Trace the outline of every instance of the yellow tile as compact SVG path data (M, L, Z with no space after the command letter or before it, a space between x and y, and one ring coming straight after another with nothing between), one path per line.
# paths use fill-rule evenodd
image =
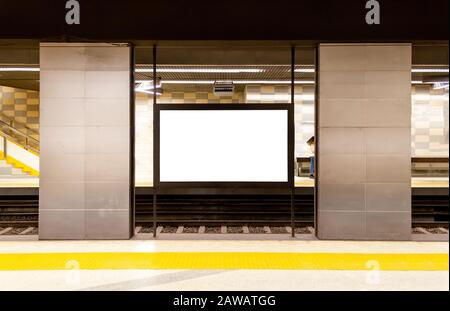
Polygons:
M16 92L14 95L15 99L22 99L27 98L27 93L23 92Z
M196 98L196 94L191 92L187 93L185 93L184 96L185 100L195 100Z
M3 99L3 105L14 105L15 102L13 98L7 98Z
M3 87L3 92L6 93L14 93L15 91L15 89L10 87Z
M29 105L39 105L39 99L35 98L28 98L26 102L28 106Z
M39 116L39 112L37 111L27 111L26 115L28 116L26 117L37 117Z

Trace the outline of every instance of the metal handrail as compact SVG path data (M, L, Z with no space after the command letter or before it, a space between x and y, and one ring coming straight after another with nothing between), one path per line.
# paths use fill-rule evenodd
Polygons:
M10 126L14 128L16 124L20 125L27 129L27 131L31 131L33 134L38 135L39 135L39 133L27 126L27 124L19 122L9 117L4 114L0 114L0 121L3 121L4 123L8 123L4 121L1 119L6 119L9 123ZM25 133L21 132L21 134L27 135Z
M23 147L27 150L30 150L38 154L40 153L39 150L30 145L29 142L30 140L33 141L39 145L39 140L36 139L28 135L23 133L7 123L2 120L0 120L0 128L2 128L2 130L0 132L0 136L4 137L6 139L14 142L17 143ZM16 133L25 138L25 144L15 137L12 136L5 133L3 130L3 127L5 127L9 130L14 131L12 132Z

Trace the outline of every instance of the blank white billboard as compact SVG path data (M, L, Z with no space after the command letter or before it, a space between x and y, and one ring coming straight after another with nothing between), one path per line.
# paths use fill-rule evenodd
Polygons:
M160 182L288 182L288 110L160 110Z

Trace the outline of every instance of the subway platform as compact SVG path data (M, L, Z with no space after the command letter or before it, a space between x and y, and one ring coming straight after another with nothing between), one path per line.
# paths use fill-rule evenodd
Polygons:
M383 290L449 290L449 242L378 242L274 240L270 241L180 240L157 240L103 241L0 241L0 290L147 290L151 291L166 290L190 290L194 291L223 290L245 291L250 290L345 290L360 291Z

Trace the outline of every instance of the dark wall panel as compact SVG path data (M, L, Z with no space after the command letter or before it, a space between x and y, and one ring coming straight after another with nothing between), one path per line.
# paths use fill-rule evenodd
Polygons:
M405 40L448 40L448 0L387 0L379 1L381 5L381 25L367 25L365 21L365 0L296 0L245 0L210 1L188 0L79 0L81 7L81 25L66 25L65 20L65 0L48 0L44 1L28 0L15 1L9 0L0 0L0 38L26 38L66 40L70 38L100 40L233 40L322 40L326 41L341 40L370 40L374 41Z

